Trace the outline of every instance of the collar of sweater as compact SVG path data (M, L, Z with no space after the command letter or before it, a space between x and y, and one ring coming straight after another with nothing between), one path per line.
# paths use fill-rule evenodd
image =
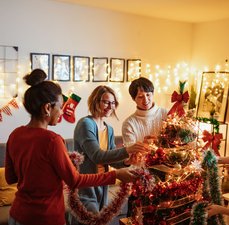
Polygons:
M143 110L137 109L135 113L136 116L141 117L145 117L143 118L147 117L150 117L155 114L155 113L158 108L159 107L155 104L151 109L147 110Z

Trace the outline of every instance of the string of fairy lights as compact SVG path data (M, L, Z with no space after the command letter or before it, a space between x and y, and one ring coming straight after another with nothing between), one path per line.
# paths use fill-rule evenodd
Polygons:
M139 63L137 60L136 63L130 63L128 73L129 81L135 79L141 75L148 78L153 81L155 87L158 87L154 90L159 94L171 94L175 88L179 86L179 81L186 81L186 86L190 88L192 84L197 91L201 82L201 77L202 73L211 70L206 66L202 68L195 68L184 62L178 63L175 65L159 66L161 65L152 65L148 63L142 64L143 65L139 71ZM3 75L1 65L0 68L0 99L9 99L17 95L20 98L24 92L25 88L26 88L22 78L26 72L25 71L25 67L18 65L18 70L16 79L11 79L11 83L8 82L6 86L6 80ZM119 83L112 82L108 80L106 84L114 88L119 95L121 95L120 86L126 83L129 85L129 82ZM207 87L213 85L223 79L226 83L228 80L228 76L222 76L218 78L220 79L213 80L211 85L206 81L202 91L207 91ZM78 82L70 81L68 83L69 91L73 92L78 84L82 85L86 85L86 81ZM229 66L227 62L222 66L217 64L212 71L222 71L229 72ZM109 76L111 69L108 63L107 65L106 74L103 76ZM82 65L77 65L80 67L85 67L85 71L87 69L84 61ZM91 81L93 78L93 74L91 69L90 73ZM117 78L119 73L122 73L122 71L117 70ZM92 68L94 64L90 63L90 67ZM60 86L61 84L60 80L55 82L60 82ZM27 69L28 72L31 69Z

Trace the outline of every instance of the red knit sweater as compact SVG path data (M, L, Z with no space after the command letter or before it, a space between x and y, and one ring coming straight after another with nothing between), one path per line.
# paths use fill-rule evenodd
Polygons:
M18 190L10 211L10 215L17 221L25 225L65 225L64 211L65 213L63 194L63 181L71 188L76 188L92 186L101 186L115 183L115 172L111 172L103 174L83 175L79 174L71 162L68 156L64 141L60 135L48 130L40 128L30 128L23 126L14 130L11 134L8 140L7 145L5 167L6 165L5 175L8 183L14 183L18 182Z

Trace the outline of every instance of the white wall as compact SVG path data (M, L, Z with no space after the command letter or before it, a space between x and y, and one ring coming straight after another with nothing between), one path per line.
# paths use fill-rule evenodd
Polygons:
M97 9L62 3L58 3L46 0L0 0L0 45L14 45L19 47L19 56L20 72L22 77L29 69L29 54L32 52L40 52L54 54L62 54L101 57L142 58L143 64L148 63L153 65L158 64L163 65L176 63L184 60L189 62L191 58L193 25L188 23L183 23L137 16ZM120 106L118 110L118 115L121 121L112 120L110 121L115 130L115 134L121 134L121 124L124 119L134 111L135 106L128 94L128 90L129 83L122 84L111 84L114 88L119 90L120 97ZM20 110L12 110L14 116L7 116L3 114L3 122L0 122L0 142L5 142L9 134L15 127L28 122L29 117L22 107ZM75 93L83 98L76 110L76 115L77 119L88 114L86 102L88 96L93 89L101 83L74 83ZM66 138L72 137L75 124L71 124L64 121L56 127L52 129ZM155 94L155 100L158 104L168 108L170 107L170 99L169 95L161 95ZM64 93L68 94L72 83L61 83ZM0 106L2 106L4 99L0 99Z
M228 26L229 28L229 19L224 19L226 20L221 20L217 21L200 23L194 25L193 39L192 56L192 62L199 67L206 65L210 69L215 70L214 66L217 64L224 65L225 63L225 59L229 59L229 46L228 41L229 31Z

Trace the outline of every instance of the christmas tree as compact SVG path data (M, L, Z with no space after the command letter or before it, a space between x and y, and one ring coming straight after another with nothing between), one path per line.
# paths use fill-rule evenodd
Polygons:
M142 174L146 174L149 170L148 178L138 180L132 187L132 195L136 198L133 202L134 209L130 221L131 225L146 225L195 224L225 224L221 215L207 219L206 207L208 203L221 204L221 197L216 156L219 152L212 148L218 148L221 136L218 133L218 141L216 146L212 147L213 136L207 138L207 131L201 132L198 127L199 120L193 116L193 111L185 112L184 106L188 101L189 97L188 92L184 92L185 82L180 82L179 94L175 90L171 99L174 104L168 114L167 120L163 122L162 130L156 140L149 144L150 153L146 155L142 164ZM199 144L200 135L206 135L202 138L207 143L204 147Z

